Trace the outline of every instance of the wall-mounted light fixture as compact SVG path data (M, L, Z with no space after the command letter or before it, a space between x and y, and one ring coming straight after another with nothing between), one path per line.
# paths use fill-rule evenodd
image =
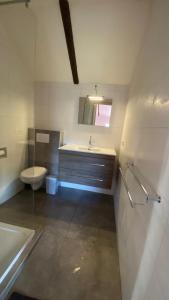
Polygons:
M31 0L8 0L4 1L0 1L0 5L10 5L17 4L22 3L20 4L25 3L25 5L28 9L28 4L29 4Z
M96 84L94 87L95 91L95 95L92 95L88 96L88 99L91 101L103 101L104 99L104 97L102 96L98 96L97 90L98 86Z
M154 96L153 99L153 104L156 105L168 105L169 103L169 98L163 98L158 96Z

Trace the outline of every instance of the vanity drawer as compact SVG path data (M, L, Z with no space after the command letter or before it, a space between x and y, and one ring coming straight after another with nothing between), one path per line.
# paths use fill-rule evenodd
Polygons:
M113 156L108 156L100 154L87 153L83 153L79 152L75 153L70 151L63 151L63 150L59 152L59 176L60 180L75 183L93 186L98 187L107 188L107 189L111 188L112 181L114 169L114 165L115 157Z
M60 180L68 182L80 184L97 187L108 189L112 188L111 187L112 181L112 176L111 178L109 177L102 178L94 176L86 175L78 175L74 173L74 174L66 170L61 170L60 175Z
M80 167L74 168L76 167L69 167L64 165L64 166L61 165L59 169L60 171L60 175L62 171L66 172L70 172L68 173L72 175L83 176L89 176L89 175L93 177L103 178L108 177L112 177L112 170L105 168L107 167L103 167L92 165L94 166L89 166L85 164L81 163Z
M110 170L111 172L114 164L114 157L109 158L105 158L105 156L100 155L98 156L102 156L98 158L97 156L96 156L92 154L88 154L84 155L80 154L74 155L76 154L71 154L59 153L59 161L60 167L73 169L80 170L82 170L81 169L90 171L91 170L95 170L97 173L100 169L100 171Z

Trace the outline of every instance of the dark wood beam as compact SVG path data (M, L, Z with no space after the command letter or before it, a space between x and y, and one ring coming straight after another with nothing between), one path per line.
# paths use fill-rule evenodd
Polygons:
M75 50L74 44L72 27L70 11L69 4L67 0L59 0L61 14L64 28L65 35L67 46L70 63L72 72L73 80L74 84L79 84L79 80L78 76L76 59Z

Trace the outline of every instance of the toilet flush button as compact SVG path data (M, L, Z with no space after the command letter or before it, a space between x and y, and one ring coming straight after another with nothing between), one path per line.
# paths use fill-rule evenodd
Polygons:
M7 157L7 148L0 148L0 158L3 158Z

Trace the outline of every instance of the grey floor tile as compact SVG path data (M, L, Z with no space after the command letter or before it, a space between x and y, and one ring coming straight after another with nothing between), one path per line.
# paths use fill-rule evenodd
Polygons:
M33 206L32 194L32 190L25 190L0 207L0 220L2 221L32 228L38 228L42 226L44 229L44 233L29 258L15 284L13 290L18 291L26 295L34 297L40 300L121 300L120 279L116 237L116 233L113 202L110 196L81 191L62 188L55 196L49 196L42 190L35 193L35 206Z

